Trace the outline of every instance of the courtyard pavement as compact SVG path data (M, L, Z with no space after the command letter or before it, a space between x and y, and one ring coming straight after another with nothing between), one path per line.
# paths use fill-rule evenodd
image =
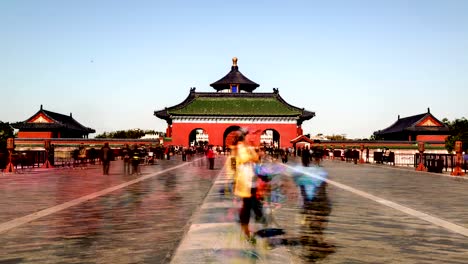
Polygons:
M216 158L215 170L208 170L206 161L201 157L184 163L178 158L158 161L158 165L143 166L140 175L123 175L121 161L112 162L110 175L103 176L98 165L75 169L34 170L23 174L6 174L0 177L0 263L266 263L468 263L468 197L466 193L468 182L467 177L450 177L446 174L425 173L379 165L355 164L338 161L324 161L323 166L329 176L310 208L302 208L298 189L288 175L282 176L283 200L271 210L268 227L283 229L285 234L265 238L257 237L256 243L248 242L242 237L237 219L240 203L229 191L229 176L223 167L225 156ZM252 220L251 229L258 230L266 227ZM293 158L286 166L297 167L297 163Z
M329 178L313 204L313 208L305 210L301 207L299 190L287 176L283 178L286 199L279 208L272 209L274 221L267 228L283 228L286 234L264 238L258 236L255 244L248 242L242 237L239 226L236 221L240 202L224 191L230 178L223 170L217 178L201 208L193 218L189 231L178 248L171 263L430 263L468 263L468 197L466 193L468 182L467 177L451 177L446 174L417 172L412 168L397 168L392 166L348 163L337 161L324 161L323 166L329 173ZM264 228L261 224L251 223L251 229L255 231ZM286 165L296 167L298 163L293 161Z

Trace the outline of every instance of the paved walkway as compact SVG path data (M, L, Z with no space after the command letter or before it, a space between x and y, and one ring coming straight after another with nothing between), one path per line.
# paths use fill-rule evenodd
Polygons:
M169 160L158 161L159 165L143 166L139 175L124 175L121 161L112 162L109 175L102 175L101 166L89 166L83 169L50 169L27 174L9 174L0 178L0 264L27 263L113 263L168 263L186 231L188 221L203 201L218 172L209 170L203 159L190 162L182 162L176 158Z
M245 263L464 263L468 263L468 182L467 177L451 177L445 174L424 173L389 166L347 163L339 161L325 161L323 165L329 173L329 177L311 206L305 210L301 207L298 189L286 174L281 179L284 195L281 206L273 210L273 220L269 226L283 229L286 234L265 238L258 238L256 244L249 243L242 237L237 219L240 204L230 193L222 192L229 181L222 166L224 157L217 158L215 170L209 170L204 159L184 163L177 157L168 161L160 161L159 165L143 167L141 175L124 175L119 161L112 164L110 176L103 176L99 166L91 166L85 169L61 169L34 171L23 174L11 174L0 177L0 263ZM262 229L263 225L252 223L252 230ZM292 159L287 166L297 166Z
M228 181L225 174L222 170L200 209L194 216L189 230L179 247L171 263L355 263L468 263L468 196L465 192L468 188L468 181L466 177L450 177L440 174L415 172L411 169L405 169L382 166L357 165L336 161L325 161L324 166L329 173L328 183L312 209L303 210L298 202L299 196L297 189L286 176L284 184L288 199L273 214L276 223L269 226L283 228L287 234L266 238L258 238L256 244L248 243L242 236L236 218L240 204L230 196L220 193ZM252 229L262 229L260 224L251 224Z

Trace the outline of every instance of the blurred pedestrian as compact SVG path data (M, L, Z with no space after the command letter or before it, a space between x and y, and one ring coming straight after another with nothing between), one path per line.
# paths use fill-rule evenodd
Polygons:
M183 147L181 152L182 160L183 161L187 161L187 151L185 147Z
M109 146L109 142L108 144L107 141L101 149L101 159L103 167L103 175L109 175L110 163L110 162L112 159L112 150Z
M140 151L137 145L138 144L134 144L133 148L131 151L131 155L132 171L131 175L135 174L139 174L140 153Z
M282 149L280 150L282 163L287 163L288 159L288 150L286 149Z
M310 162L311 156L309 148L309 146L307 145L302 149L301 154L301 158L303 166L309 166Z
M259 161L259 157L253 148L245 143L246 132L240 132L234 140L235 147L233 148L235 159L236 159L235 182L234 194L242 199L242 206L239 215L241 227L242 231L248 240L253 242L254 238L249 229L250 214L253 209L257 221L264 222L262 203L257 197L257 178L254 172L254 164Z
M316 166L309 167L301 166L296 166L292 171L293 179L299 188L302 198L302 202L303 206L314 199L317 188L326 182L328 175L327 171L325 171L322 167Z
M87 155L85 154L87 153L86 148L82 142L79 148L78 156L79 162L83 168L84 167L87 165L85 163Z
M366 163L369 163L369 147L366 147L366 155L365 153L366 157Z

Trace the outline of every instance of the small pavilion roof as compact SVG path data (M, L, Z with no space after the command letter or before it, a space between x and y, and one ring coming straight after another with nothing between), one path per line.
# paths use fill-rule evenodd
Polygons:
M41 104L41 109L28 119L24 121L12 124L13 127L17 129L58 129L63 128L71 130L80 131L84 133L95 133L94 129L84 126L74 119L71 114L69 115L65 115L43 109ZM52 122L33 122L37 117L42 115L46 117Z
M229 89L232 84L236 84L239 86L239 90L242 90L247 92L251 92L260 86L246 77L239 71L237 64L237 59L235 56L233 59L233 65L230 72L222 78L215 82L209 85L218 91L222 90Z
M293 144L295 144L299 142L306 142L312 144L314 143L314 141L306 136L304 135L300 135L295 138L289 141Z

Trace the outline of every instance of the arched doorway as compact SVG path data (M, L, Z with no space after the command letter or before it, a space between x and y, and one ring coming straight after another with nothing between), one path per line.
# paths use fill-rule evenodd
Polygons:
M281 146L280 143L280 135L278 131L274 129L270 128L268 128L263 131L260 137L260 144L267 147L274 148L278 148Z
M225 131L223 135L223 147L224 149L233 145L233 142L237 134L237 131L239 131L241 127L239 126L229 126Z
M209 144L209 136L203 128L195 128L189 133L189 137L188 142L189 140L189 146L204 146Z

